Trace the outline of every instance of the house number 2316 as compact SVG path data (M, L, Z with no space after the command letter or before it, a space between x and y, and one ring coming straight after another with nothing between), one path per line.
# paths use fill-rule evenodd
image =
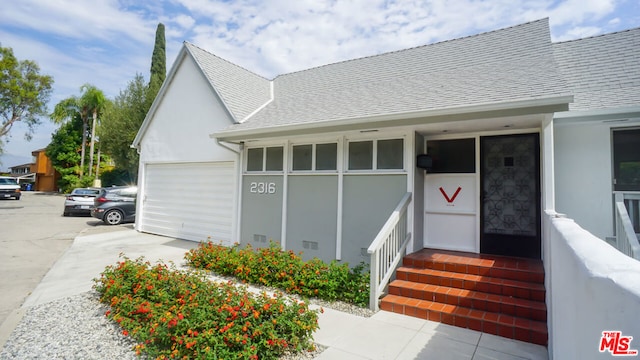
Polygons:
M276 184L274 183L258 182L251 182L250 185L250 191L251 193L262 194L275 194L276 192Z

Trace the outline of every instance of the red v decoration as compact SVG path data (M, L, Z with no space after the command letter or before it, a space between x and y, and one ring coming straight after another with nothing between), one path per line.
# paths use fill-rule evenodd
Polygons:
M449 203L453 203L453 202L461 191L461 187L458 187L457 189L451 198L448 195L442 187L439 188L439 189L442 194L447 202Z

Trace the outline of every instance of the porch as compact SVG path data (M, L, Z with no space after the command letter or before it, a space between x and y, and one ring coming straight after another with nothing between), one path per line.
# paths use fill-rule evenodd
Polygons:
M619 331L626 336L640 333L640 323L636 322L640 301L640 288L637 280L640 276L640 263L583 229L572 220L552 210L546 210L542 218L542 261L505 259L486 255L424 250L405 256L405 248L412 238L412 233L407 227L407 210L412 202L409 192L398 205L368 250L371 257L371 307L453 325L547 345L549 358L592 358L605 331ZM627 216L626 225L627 231L634 228ZM397 267L401 261L413 268ZM627 213L623 201L619 213ZM499 315L491 314L493 310L503 312ZM427 268L416 270L416 265Z

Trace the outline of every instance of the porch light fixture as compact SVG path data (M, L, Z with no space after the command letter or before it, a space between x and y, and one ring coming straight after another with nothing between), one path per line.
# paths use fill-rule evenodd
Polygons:
M419 154L421 155L417 155L416 161L416 165L417 167L425 170L425 171L429 171L433 166L433 160L431 156L427 154Z

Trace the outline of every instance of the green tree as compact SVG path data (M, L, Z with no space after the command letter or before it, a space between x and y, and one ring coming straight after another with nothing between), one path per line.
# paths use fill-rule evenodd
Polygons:
M61 191L67 192L76 187L81 187L89 185L93 179L79 177L81 157L80 150L82 143L82 119L77 115L61 125L57 131L52 136L52 140L46 149L46 154L49 158L53 166L61 175L58 184Z
M46 105L52 92L53 78L47 75L41 75L39 66L34 61L28 60L19 61L14 55L12 48L0 47L0 106L1 120L0 129L0 155L3 151L4 139L9 133L15 123L21 121L27 125L26 140L30 140L36 127L40 122L39 117L47 114Z
M90 162L89 175L92 175L93 155L97 120L105 106L106 100L102 91L90 84L84 84L80 89L82 94L78 97L74 96L61 100L54 108L54 111L50 116L53 121L58 124L65 123L78 118L81 122L81 136L82 134L80 165L79 171L80 177L84 176L86 147L89 128L89 120L92 119L91 133Z
M154 89L156 94L164 81L166 76L166 53L165 28L163 24L159 23L157 27L155 38L155 43L152 55L152 59L150 73L150 82L149 86Z
M137 179L137 174L139 157L137 151L130 147L151 105L155 94L152 95L152 89L148 87L142 75L137 74L133 80L129 82L126 89L120 92L118 96L106 106L102 119L102 125L99 129L99 136L102 150L110 155L118 169L126 170L130 179Z

